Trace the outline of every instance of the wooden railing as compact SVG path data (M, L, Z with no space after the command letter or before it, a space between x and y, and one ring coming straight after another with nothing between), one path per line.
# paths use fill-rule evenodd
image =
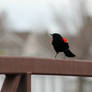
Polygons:
M76 60L72 59L66 60L48 59L31 58L25 57L0 57L0 74L5 74L6 76L5 80L3 84L3 86L1 90L1 92L31 92L31 75L34 74L51 75L57 75L74 76L87 76L91 77L92 75L92 62L87 60Z

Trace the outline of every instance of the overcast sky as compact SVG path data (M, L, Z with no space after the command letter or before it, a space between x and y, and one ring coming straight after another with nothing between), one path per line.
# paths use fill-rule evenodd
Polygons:
M83 1L81 0L0 0L0 10L3 11L3 10L7 12L8 13L8 17L11 24L10 25L15 28L18 29L22 30L23 29L34 29L32 30L40 29L44 29L46 28L51 30L52 31L64 30L64 27L69 30L69 34L70 33L71 33L75 34L78 27L80 27L81 23L80 25L81 21L80 6L79 7L80 2L78 1ZM92 2L91 0L87 0L86 4L86 5L89 9L88 8L88 13L89 11L91 16L91 6L92 8L91 2ZM64 25L58 25L58 24L55 19L55 15L53 14L56 14L59 18L63 24ZM86 0L82 0L84 1L86 1ZM68 33L68 31L66 31L67 33Z

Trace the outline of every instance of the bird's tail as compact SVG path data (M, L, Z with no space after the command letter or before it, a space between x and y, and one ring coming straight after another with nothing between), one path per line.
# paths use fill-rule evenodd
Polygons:
M69 49L65 51L64 50L64 54L68 57L75 57L75 56Z

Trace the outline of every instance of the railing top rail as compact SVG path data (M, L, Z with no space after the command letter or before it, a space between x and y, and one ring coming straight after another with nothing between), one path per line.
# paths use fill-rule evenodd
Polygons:
M92 62L88 60L78 60L70 59L64 60L60 59L62 60L54 59L43 59L39 58L23 57L0 57L0 74L7 74L22 73L38 74L43 74L41 75L45 74L58 75L66 75L81 76L92 76Z

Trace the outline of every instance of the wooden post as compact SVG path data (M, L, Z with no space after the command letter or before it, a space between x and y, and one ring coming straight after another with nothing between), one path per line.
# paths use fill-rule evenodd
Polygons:
M17 92L31 92L31 75L29 74L24 74L24 76L23 74L19 85L18 88Z
M1 92L17 92L17 89L19 85L19 83L21 79L21 75L19 73L18 75L14 74L15 75L6 75L6 76L3 86L1 90Z
M11 74L13 75L9 74L11 75L6 75L6 76L3 86L1 90L1 92L31 92L31 78L30 74L22 74L24 75L20 74L16 75L17 74Z
M32 58L24 57L0 57L0 74L6 74L6 76L3 86L1 90L1 92L31 92L31 74L38 74L45 75L43 74L50 75L57 75L74 76L79 76L92 77L92 60L75 60L73 59L69 60L71 59L65 60L49 59Z

